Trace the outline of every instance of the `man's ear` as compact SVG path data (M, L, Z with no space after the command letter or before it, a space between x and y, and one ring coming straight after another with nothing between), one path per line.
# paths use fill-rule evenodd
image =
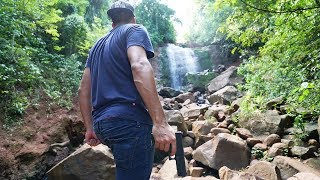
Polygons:
M116 26L115 23L112 23L112 27L114 28Z

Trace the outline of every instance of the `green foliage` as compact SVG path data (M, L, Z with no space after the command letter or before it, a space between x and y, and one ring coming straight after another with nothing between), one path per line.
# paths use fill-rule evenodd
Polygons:
M305 140L305 139L308 135L305 130L305 125L307 122L306 123L304 116L300 114L301 115L296 116L294 120L294 125L295 129L294 134L295 138L301 140Z
M194 51L196 57L197 57L200 67L200 69L204 70L208 70L206 69L212 70L212 64L213 64L209 53L208 50L196 49Z
M70 106L72 98L77 89L85 59L89 49L97 39L107 32L107 28L102 27L103 24L111 25L107 19L103 20L97 17L93 16L94 21L89 26L85 20L87 9L94 5L87 0L74 1L58 0L49 1L39 0L24 0L20 1L12 0L2 0L0 7L0 73L0 111L3 112L0 118L6 127L14 125L22 118L25 111L30 105L37 105L39 100L46 100L52 102L48 104L56 104L64 106ZM104 12L105 6L96 11L97 15ZM107 5L108 1L103 3Z
M210 123L214 123L218 121L214 116L211 116L205 120L207 121L205 122Z
M238 72L245 77L246 83L242 88L247 94L243 103L247 111L241 111L250 113L254 112L258 109L264 108L263 104L271 99L282 96L289 106L288 111L294 115L302 115L307 113L317 117L320 113L320 95L319 91L320 87L320 37L320 21L319 4L312 0L306 0L293 2L289 1L285 2L281 1L269 1L265 0L261 1L251 0L242 1L228 0L218 0L212 1L204 0L207 4L203 7L213 14L225 13L224 17L214 21L218 27L217 30L238 45L232 51L241 53L245 61ZM301 128L303 123L297 122L297 128ZM212 35L211 39L217 36Z
M194 87L205 87L211 80L217 76L218 75L214 72L203 72L199 73L193 74L190 73L186 74L186 78L187 80L186 84L193 84Z
M109 1L107 0L96 0L94 1L90 1L90 4L87 6L85 15L85 19L87 23L91 26L92 26L92 24L96 23L95 18L98 18L102 20L102 25L108 25L108 17L107 12L109 5Z
M176 36L172 20L175 12L164 4L160 3L160 1L158 0L142 0L138 5L135 10L137 19L137 22L145 26L150 34L150 37L154 46L157 47L162 44L167 43L171 43L175 42L176 38Z
M161 80L157 83L159 84L166 87L170 87L172 80L170 74L171 74L169 64L168 56L165 47L161 47L163 48L159 48L160 53L158 57L159 57L159 68L161 72L160 79Z
M26 109L31 105L36 107L42 99L51 102L48 104L56 104L64 106L70 106L72 98L77 89L83 67L89 50L96 41L108 32L111 28L111 23L107 16L106 12L111 1L95 0L96 1L84 0L54 0L50 1L40 0L2 0L0 7L0 93L0 111L3 112L0 118L6 127L16 124L23 116ZM149 29L152 39L156 45L167 42L174 42L175 35L171 19L174 12L166 6L157 1L143 0L137 9L137 16L145 26Z
M225 35L222 33L218 31L218 30L220 26L228 17L231 13L232 11L231 7L225 6L221 9L217 10L215 6L215 1L205 0L198 0L198 5L199 7L198 12L195 16L194 21L194 26L192 26L188 35L187 36L190 42L204 45L208 45L212 43L217 42L224 39Z
M256 148L252 148L251 153L252 157L255 159L259 160L265 157L265 152L261 150Z
M60 45L62 48L62 52L64 55L69 56L78 52L80 48L80 44L84 42L86 40L87 32L87 28L88 28L85 22L83 17L77 14L73 14L67 16L62 23L62 24L59 30L61 32Z

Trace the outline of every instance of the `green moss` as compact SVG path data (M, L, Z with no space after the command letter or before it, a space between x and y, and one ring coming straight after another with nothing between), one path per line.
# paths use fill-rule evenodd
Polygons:
M202 70L206 70L207 69L212 70L213 63L212 61L208 50L199 49L195 49L194 51L195 55L198 59L198 64L199 62L200 67Z
M186 75L186 78L187 84L193 84L193 86L198 87L205 87L211 80L217 76L218 75L214 72L204 72L206 73L189 74Z

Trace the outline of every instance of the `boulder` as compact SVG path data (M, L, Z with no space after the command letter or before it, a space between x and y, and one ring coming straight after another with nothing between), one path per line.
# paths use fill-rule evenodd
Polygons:
M170 98L178 96L179 94L183 94L182 93L181 91L178 91L172 88L168 87L164 87L160 89L158 93L158 94L164 98Z
M271 146L276 143L281 142L281 139L279 135L275 134L272 134L268 136L263 142L265 145L270 146Z
M254 175L262 179L269 180L281 180L280 174L280 170L274 165L269 162L264 161L260 161L251 166L246 170L246 172Z
M220 122L225 120L226 118L226 114L222 111L221 110L218 114L218 116L217 120Z
M226 116L226 119L224 120L227 124L228 127L229 125L234 124L234 122L231 117L232 116Z
M192 103L190 99L186 99L188 100L184 101L184 103L182 103L182 106L184 106L188 105Z
M187 158L185 159L191 160L192 158L193 149L190 147L185 147L184 150L184 156Z
M245 140L249 138L252 138L253 137L250 131L244 128L236 128L236 132L238 135L240 137Z
M240 118L239 121L239 125L242 127L250 130L254 136L266 136L272 134L281 134L282 130L279 126L281 122L281 118L277 111L269 110L268 110L264 113L256 113L252 118L248 119L244 119Z
M320 176L318 176L312 173L302 172L303 173L298 173L296 174L292 177L287 180L319 180L320 178Z
M217 135L221 133L225 133L230 134L232 133L227 129L223 128L212 128L210 131L212 134L216 136Z
M291 134L293 135L286 135L282 136L283 138L284 139L292 141L295 141L296 139L295 135Z
M204 168L200 167L191 167L190 170L190 176L195 177L201 177L204 171Z
M207 105L197 105L196 103L192 103L192 104L187 105L183 107L182 108L180 111L182 113L183 117L191 119L196 119L207 110L209 106Z
M212 104L218 103L226 105L230 105L232 102L233 101L240 97L241 97L241 93L233 86L227 86L222 89L221 89L213 94L207 97L208 101Z
M159 173L162 179L167 180L171 179L178 178L176 166L176 162L175 160L171 160L167 159L159 171ZM188 162L185 158L186 168L187 170L188 168Z
M315 146L316 148L320 148L320 144L317 140L313 139L309 139L308 142L308 146Z
M150 180L165 180L163 179L162 179L161 175L158 173L152 173L150 176Z
M283 97L278 97L276 98L271 100L266 103L267 110L268 109L276 109L274 108L278 105L281 105L282 104L284 100L283 101Z
M303 133L301 129L298 129L293 127L286 129L285 129L284 133L288 135L288 134L305 133L307 135L307 139L317 139L319 138L319 134L317 129L318 127L317 123L313 122L309 122L311 123L306 123L305 126L305 130Z
M183 137L182 141L183 147L193 147L194 145L194 139L188 136L184 136L186 137Z
M227 69L227 70L223 72L218 76L212 80L211 81L208 85L207 88L211 94L212 93L215 92L225 87L226 86L233 86L235 85L243 82L243 79L237 75L237 68L234 66L232 66Z
M282 143L286 144L288 148L292 148L294 146L295 142L293 140L285 139L281 139L281 143Z
M204 120L205 120L205 119L204 115L200 114L200 117L199 115L198 120L201 120L199 121Z
M251 180L261 180L260 178L255 176L255 175L245 172L240 172L232 170L225 166L219 169L219 174L220 180Z
M233 108L233 111L237 111L240 107L241 103L243 102L243 98L238 98L231 103L231 107Z
M196 161L193 159L191 159L189 163L189 168L192 167L197 167L198 165L197 161Z
M265 151L269 148L264 144L260 143L258 143L254 145L253 148L254 149L264 151Z
M247 138L246 141L249 147L252 147L259 143L262 143L262 141L258 139L254 138Z
M196 149L193 153L193 158L198 161L205 165L217 170L224 166L226 166L232 169L241 169L246 167L250 162L250 151L245 141L238 137L230 134L222 133L217 135L214 139L207 142Z
M187 92L189 93L180 94L176 97L173 99L179 103L183 103L187 100L189 99L191 103L195 102L195 96L194 98L193 93Z
M224 122L220 122L217 127L219 128L223 128L227 129L228 127L228 122L226 121L222 121Z
M209 134L211 129L215 127L213 123L206 121L195 121L194 123L193 121L192 128L192 132L194 133L196 140L197 142L197 140L200 136L201 135L205 135Z
M293 117L287 114L282 115L281 116L280 115L281 119L280 127L284 128L288 128L293 127L294 119Z
M287 135L292 135L298 133L300 134L303 133L301 129L300 128L290 127L292 128L288 128L284 130L284 134Z
M188 136L194 139L195 137L195 133L194 135L193 131L189 131L187 132L187 136Z
M219 112L223 112L225 114L229 114L230 111L228 110L230 109L229 106L218 104L217 105L213 105L210 107L208 109L205 113L204 116L205 119L210 119L211 117L215 117L217 120L219 117Z
M179 132L180 130L183 134L187 134L188 128L186 123L182 115L179 111L175 110L167 110L166 112L165 110L165 115L169 125L173 126L177 126L178 130Z
M180 105L176 100L172 106L172 109L175 110L180 110L182 107L181 103Z
M282 143L275 143L275 145L274 143L268 151L268 156L271 157L279 156L284 155L287 153L288 147L286 144Z
M305 159L310 158L315 156L315 154L314 154L316 151L318 149L313 146L307 147L297 146L293 146L290 150L292 156L299 157L303 159Z
M318 158L310 158L304 161L304 165L305 164L315 169L316 169L320 170L320 157L316 157Z
M314 169L299 161L298 160L283 156L278 156L276 157L275 157L272 163L278 167L280 171L281 178L283 179L287 179L293 176L298 173L303 172L312 173L318 176L320 176L320 170L318 169L319 170Z
M162 105L163 109L166 110L172 110L174 109L170 106L172 105L164 102Z
M306 137L309 139L318 139L319 137L318 128L319 128L317 123L315 122L311 123L307 123L305 126L305 132L308 136Z
M235 130L236 126L235 124L231 124L227 127L229 131L233 132Z
M95 147L92 147L86 144L85 144L65 159L59 163L47 172L48 179L58 179L62 180L77 179L81 180L94 179L111 179L109 180L115 179L115 165L113 156L110 150L107 146L101 144Z
M213 139L213 137L211 133L207 134L209 135L200 135L197 139L195 143L194 148L197 148L203 144Z

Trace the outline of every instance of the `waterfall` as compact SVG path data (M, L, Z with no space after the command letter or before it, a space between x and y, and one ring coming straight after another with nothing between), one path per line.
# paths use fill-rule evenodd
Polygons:
M199 70L198 66L197 59L194 54L193 50L190 48L185 48L172 44L168 44L166 48L167 55L168 57L170 73L171 81L172 79L171 86L175 89L176 89L180 90L182 86L183 80L184 76L185 78L186 73L195 73Z

